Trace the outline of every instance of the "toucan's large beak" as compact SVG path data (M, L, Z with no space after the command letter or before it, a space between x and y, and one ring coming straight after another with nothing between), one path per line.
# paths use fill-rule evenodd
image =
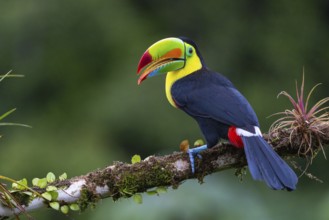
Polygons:
M138 80L138 84L139 84L148 77L154 76L183 68L185 65L185 47L184 43L181 39L177 38L166 38L155 43L147 49L141 58L138 65L137 74L141 74Z

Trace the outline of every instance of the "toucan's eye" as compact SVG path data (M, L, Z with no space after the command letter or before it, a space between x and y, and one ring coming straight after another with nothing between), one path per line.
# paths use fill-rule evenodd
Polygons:
M193 48L191 47L189 47L187 51L187 55L190 56L192 56L193 52Z

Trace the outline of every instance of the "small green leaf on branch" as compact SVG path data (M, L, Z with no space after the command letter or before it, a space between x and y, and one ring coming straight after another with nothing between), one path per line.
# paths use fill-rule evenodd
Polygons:
M67 179L67 173L64 172L64 173L59 176L59 180L62 181Z
M66 205L64 205L60 207L60 209L63 214L67 214L69 211L69 207Z
M56 177L54 173L50 172L49 172L46 177L48 183L51 183L55 181Z
M50 202L49 205L50 207L56 210L59 210L60 207L59 202Z
M142 196L141 194L134 194L133 197L133 201L138 204L142 204L143 201Z
M79 211L80 209L79 205L74 203L72 204L70 204L70 209L73 211Z
M140 155L134 155L131 160L132 164L138 163L142 160L141 159Z

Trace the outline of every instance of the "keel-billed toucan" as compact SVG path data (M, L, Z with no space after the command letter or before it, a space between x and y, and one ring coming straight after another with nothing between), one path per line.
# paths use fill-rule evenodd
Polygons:
M254 179L265 181L269 187L276 190L280 189L295 190L298 179L294 172L263 138L259 127L259 123L256 114L246 99L234 86L226 77L207 68L198 48L194 42L184 37L178 38L166 38L155 43L148 48L139 61L137 73L141 75L138 80L138 84L149 77L167 73L165 89L167 98L171 105L182 110L192 117L196 120L208 144L197 148L189 149L192 171L194 174L194 156L204 149L213 147L221 139L227 139L235 146L239 148L244 148L250 172Z

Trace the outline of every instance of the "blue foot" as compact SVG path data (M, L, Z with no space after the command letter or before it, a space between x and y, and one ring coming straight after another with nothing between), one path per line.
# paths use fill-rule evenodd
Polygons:
M186 152L188 152L191 166L192 173L194 174L195 172L194 157L197 156L201 159L202 158L200 154L199 154L200 152L205 150L207 149L207 145L202 145L202 146L190 149Z

